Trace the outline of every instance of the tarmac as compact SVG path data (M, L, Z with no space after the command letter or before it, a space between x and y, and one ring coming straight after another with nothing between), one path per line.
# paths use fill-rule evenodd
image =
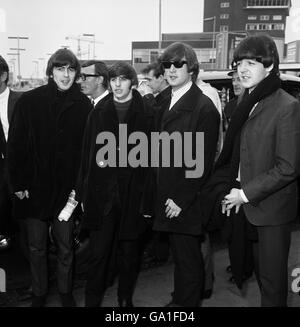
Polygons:
M218 244L213 244L214 254L214 269L215 279L212 296L208 299L202 301L201 307L260 307L260 293L254 275L245 284L241 291L233 284L228 281L230 274L226 272L226 268L229 264L228 252L226 246ZM171 293L173 289L173 268L172 257L168 262L161 266L141 270L137 282L135 292L133 298L134 307L162 307L171 301ZM293 292L292 287L297 287L297 275L300 279L300 226L296 225L292 233L292 238L289 259L289 284L288 307L300 307L300 297L298 292ZM3 296L8 295L4 293L0 293L0 300L2 295L2 306L0 301L0 306L11 307L26 307L30 306L31 298L23 299L19 296L13 297L10 290L9 301L3 302ZM117 278L113 285L107 289L102 303L102 307L117 307ZM75 280L74 291L73 293L78 307L84 307L84 280ZM48 295L46 307L59 307L61 306L59 297L54 286ZM293 277L292 273L295 268L299 269L298 275L295 270Z

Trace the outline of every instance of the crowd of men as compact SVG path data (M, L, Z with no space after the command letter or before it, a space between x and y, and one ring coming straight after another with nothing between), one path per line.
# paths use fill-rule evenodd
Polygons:
M84 305L88 307L100 307L106 288L112 284L116 271L118 275L118 306L123 307L134 307L133 298L143 246L143 236L152 220L152 251L164 261L170 249L174 264L174 286L169 307L195 307L211 295L214 276L208 228L215 219L221 227L227 229L231 268L237 286L241 288L250 263L255 273L260 290L262 306L286 306L288 286L287 265L291 234L291 224L297 214L297 180L300 168L300 103L280 88L278 51L274 42L268 35L249 36L236 47L233 58L233 83L236 96L225 109L224 117L217 91L198 77L199 65L195 51L188 44L176 42L166 48L156 63L151 64L142 72L147 82L140 86L133 66L123 62L116 62L109 67L97 60L86 61L81 66L75 55L68 49L59 49L49 59L46 72L48 84L20 94L8 89L8 67L4 59L0 57L0 138L1 152L0 165L1 243L8 239L13 216L18 219L24 240L24 248L30 264L32 289L32 307L45 307L48 291L48 249L49 226L57 249L57 287L63 307L76 306L73 294L74 258L74 230L76 217L80 215L80 230L88 235L89 242ZM157 147L152 146L153 134L162 136ZM166 134L169 138L168 149L164 143ZM201 172L196 175L196 169L201 161ZM242 85L235 88L236 79ZM142 146L136 143L138 136ZM184 139L190 135L189 143Z

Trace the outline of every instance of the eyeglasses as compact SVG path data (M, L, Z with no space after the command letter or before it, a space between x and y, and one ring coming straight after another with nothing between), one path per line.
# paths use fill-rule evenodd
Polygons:
M93 74L89 74L81 73L79 76L80 79L81 77L82 81L85 81L87 77L99 77L100 75Z
M171 66L172 65L176 68L182 68L184 64L187 64L187 61L162 61L162 64L164 68L169 69Z

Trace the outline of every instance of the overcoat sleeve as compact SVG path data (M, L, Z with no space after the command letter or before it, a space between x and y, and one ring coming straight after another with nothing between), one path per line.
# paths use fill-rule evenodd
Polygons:
M30 128L28 120L26 114L26 99L23 94L17 102L13 113L8 135L7 154L9 181L10 187L12 192L23 191L28 188L29 182L29 178L27 169L28 165L28 149L30 133Z

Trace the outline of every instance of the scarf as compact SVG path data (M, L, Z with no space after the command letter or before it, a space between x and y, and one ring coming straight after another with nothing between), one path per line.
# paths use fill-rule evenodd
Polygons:
M231 176L231 181L235 180L236 176L237 176L240 158L240 141L241 131L244 124L247 120L251 111L256 103L257 103L270 95L280 88L280 79L277 73L272 71L269 75L260 82L250 94L247 89L241 101L238 105L231 118L226 134L222 151L215 165L215 169L218 169L229 164L230 164Z

